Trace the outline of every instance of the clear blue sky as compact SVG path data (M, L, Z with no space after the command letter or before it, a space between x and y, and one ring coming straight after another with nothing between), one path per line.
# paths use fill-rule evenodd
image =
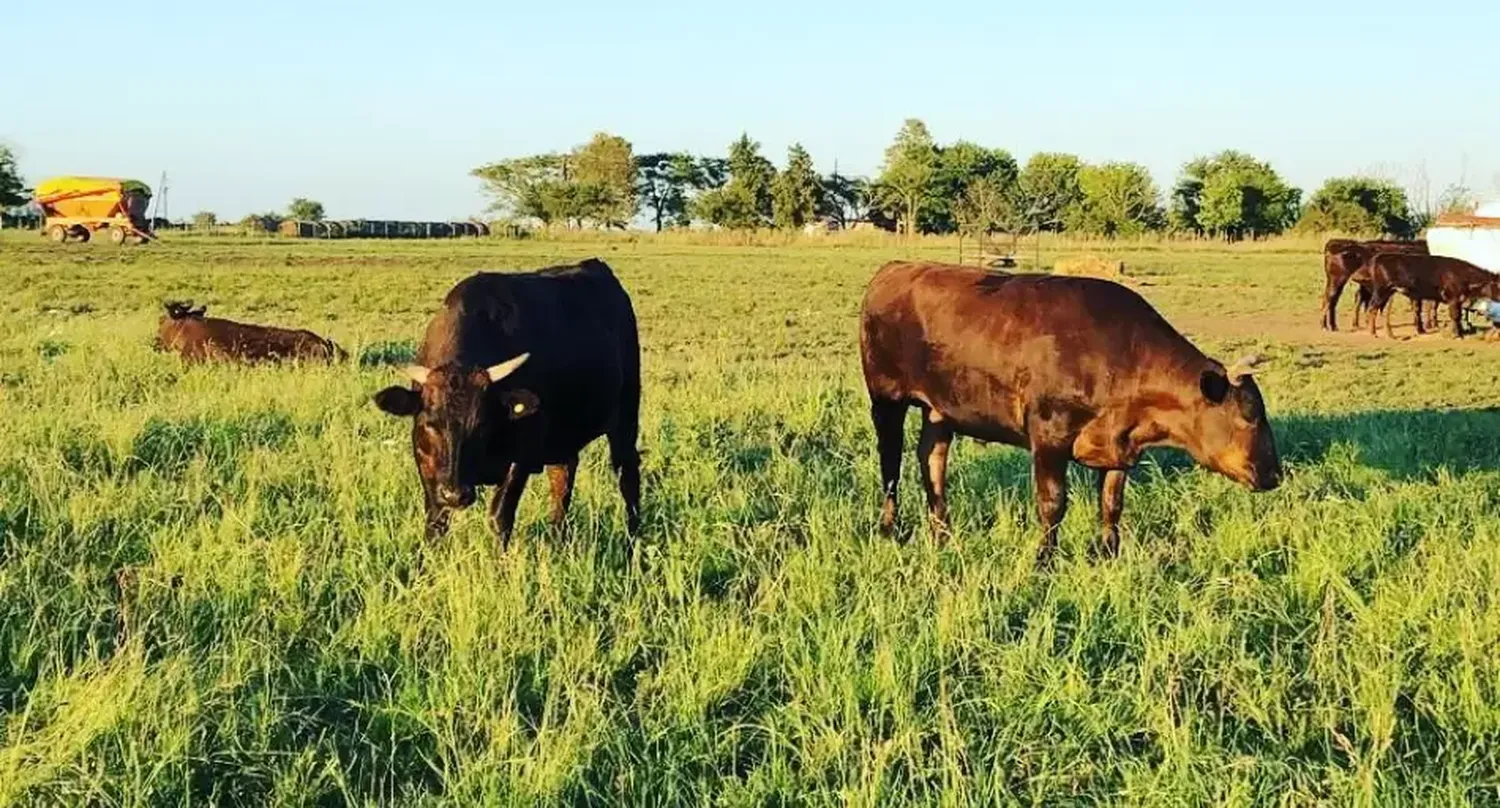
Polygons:
M1380 169L1400 180L1424 163L1435 188L1457 180L1466 159L1469 185L1495 192L1500 172L1500 4L1492 0L1444 0L1427 4L1339 0L1263 0L1253 3L1141 2L939 3L659 3L299 2L119 4L87 0L66 5L16 1L0 12L0 37L10 70L0 85L0 140L18 148L27 179L70 173L134 176L153 184L163 169L170 174L173 217L208 208L225 217L284 206L293 195L320 199L333 217L447 218L479 212L486 204L468 170L492 159L571 147L601 128L630 138L637 152L683 149L716 154L745 129L779 165L790 142L801 140L822 167L872 174L902 118L923 117L940 142L963 138L1008 149L1021 160L1038 149L1144 163L1165 191L1182 163L1197 154L1233 147L1261 156L1308 193L1327 176Z

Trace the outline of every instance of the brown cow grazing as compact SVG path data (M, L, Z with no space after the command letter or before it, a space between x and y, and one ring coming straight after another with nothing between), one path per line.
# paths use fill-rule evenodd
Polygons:
M551 522L560 528L570 501L580 451L599 436L607 436L631 534L639 525L640 475L637 445L640 393L640 353L636 320L628 294L605 263L593 258L579 264L523 273L478 273L455 285L428 326L414 365L406 371L412 386L389 386L375 395L375 405L389 414L413 417L412 450L425 495L427 535L431 538L446 532L452 511L474 504L477 485L497 485L489 507L490 526L502 540L508 540L528 477L546 468L551 484Z
M1358 328L1360 310L1369 306L1369 261L1374 254L1385 252L1419 255L1428 255L1427 241L1359 241L1348 239L1331 239L1324 245L1325 288L1322 298L1322 328L1337 332L1336 311L1339 299L1346 284L1353 280L1359 288L1353 324ZM1421 313L1419 303L1414 300L1419 318ZM1435 322L1436 312L1434 307L1433 316ZM1418 329L1422 325L1418 319Z
M175 351L189 361L220 360L237 360L249 362L289 360L345 361L348 354L334 343L309 331L248 324L222 319L205 317L206 307L192 308L192 302L166 302L166 315L160 318L155 346L159 350Z
M870 282L862 309L861 353L877 439L884 496L880 528L888 534L895 527L905 412L913 405L922 411L922 429L917 452L930 515L939 532L946 532L945 475L949 445L955 433L1030 449L1037 504L1043 531L1038 562L1050 560L1067 503L1066 471L1069 460L1097 470L1103 519L1102 551L1117 554L1126 475L1148 446L1180 447L1205 466L1257 491L1275 489L1282 476L1274 438L1248 362L1228 368L1201 353L1133 290L1106 280L997 272L952 265L894 262L885 265Z
M1398 290L1415 300L1432 300L1448 304L1454 337L1463 337L1463 308L1477 298L1500 299L1500 276L1462 260L1444 256L1407 255L1394 253L1382 253L1374 256L1370 264L1371 305L1369 327L1372 337L1376 332L1376 320L1379 313L1385 311L1391 297ZM1389 337L1395 337L1387 311L1386 328Z

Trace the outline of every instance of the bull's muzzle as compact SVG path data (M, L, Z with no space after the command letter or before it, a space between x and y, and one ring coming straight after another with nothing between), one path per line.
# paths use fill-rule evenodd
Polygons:
M472 487L441 484L436 487L435 495L439 504L445 507L456 508L464 508L472 505L475 500L475 492Z

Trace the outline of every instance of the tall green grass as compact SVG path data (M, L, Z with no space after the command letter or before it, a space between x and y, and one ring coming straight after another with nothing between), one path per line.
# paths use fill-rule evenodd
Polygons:
M1500 451L1494 345L1434 338L1394 341L1316 330L1320 263L1314 250L1117 245L1145 296L1217 356L1258 349L1273 360L1261 380L1290 475L1279 491L1254 496L1168 452L1154 453L1130 479L1121 559L1090 561L1098 521L1090 477L1076 473L1057 569L1038 574L1026 454L960 440L952 462L954 541L938 546L922 526L919 485L908 461L901 541L874 535L879 486L853 334L859 295L874 267L902 249L860 245L725 247L664 241L266 244L219 239L126 250L0 241L0 744L0 804L1064 804L1492 804L1500 801L1500 525ZM375 411L368 395L393 379L447 287L478 267L519 268L598 253L615 267L636 300L645 348L645 531L631 543L602 445L586 453L566 538L545 530L543 486L527 494L517 541L498 547L477 512L463 515L445 540L426 543L405 424ZM314 328L351 349L340 367L189 367L148 347L161 299L192 297L223 316ZM903 249L943 258L946 244Z

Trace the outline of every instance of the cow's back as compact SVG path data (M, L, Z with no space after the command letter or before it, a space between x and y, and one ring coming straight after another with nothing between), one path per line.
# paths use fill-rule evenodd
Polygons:
M865 298L861 328L861 352L866 379L872 398L928 404L973 433L982 434L988 427L1012 433L1020 431L1028 412L1061 408L1079 412L1083 417L1151 389L1153 375L1162 368L1200 364L1206 359L1135 292L1116 283L1099 279L1029 274L1008 274L961 266L901 262L885 265L872 280Z
M606 264L592 259L578 264L522 273L478 273L459 282L444 299L443 308L430 322L417 358L422 365L437 366L452 362L482 367L502 361L520 352L551 353L556 361L609 337L627 338L633 347L637 337L635 319L628 295Z

